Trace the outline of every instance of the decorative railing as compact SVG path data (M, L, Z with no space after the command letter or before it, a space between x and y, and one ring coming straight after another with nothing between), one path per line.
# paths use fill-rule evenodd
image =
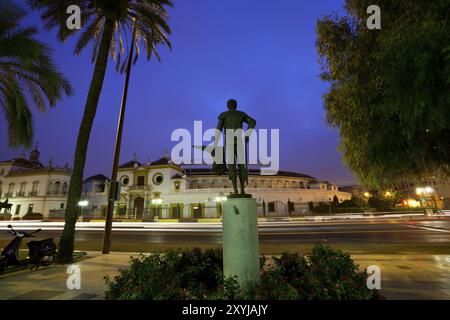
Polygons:
M340 192L344 192L339 190L318 189L296 188L245 188L246 192L250 193L255 192L293 192L293 191L297 192L308 193L308 192L312 193L316 193L318 192L323 193ZM194 193L201 193L220 192L220 191L224 192L229 192L233 189L229 188L195 188L193 189L186 189L185 192Z
M133 185L129 187L129 191L137 190L140 191L149 191L151 190L151 186L147 185Z
M23 169L18 169L10 170L6 176L8 177L12 176L16 176L27 175L35 173L44 173L48 172L55 173L63 173L70 174L71 170L70 168L64 167L46 167L42 168L38 168L25 170Z

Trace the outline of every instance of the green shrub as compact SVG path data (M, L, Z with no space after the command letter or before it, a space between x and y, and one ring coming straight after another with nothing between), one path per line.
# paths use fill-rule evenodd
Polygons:
M195 249L191 250L177 251L172 250L162 253L156 253L145 256L141 255L136 258L132 258L129 269L121 269L113 281L106 277L106 283L108 288L106 294L106 299L114 299L137 300L148 299L152 300L189 299L204 299L214 291L216 291L218 286L223 283L222 276L222 252L219 250L206 250Z
M325 246L316 246L309 255L289 254L285 253L279 257L272 257L270 264L265 256L261 257L261 283L246 291L242 290L234 278L223 279L222 271L222 253L219 249L202 251L198 249L178 251L171 250L131 259L129 268L120 270L118 275L113 280L106 278L107 291L105 295L106 299L146 300L161 299L207 299L222 300L245 299L281 300L330 299L334 300L349 299L362 299L379 298L376 292L371 292L366 286L367 275L365 271L359 273L358 268L349 255Z
M312 212L315 213L321 214L326 213L328 214L330 212L330 208L329 204L327 204L323 202L319 202L318 204L313 207Z

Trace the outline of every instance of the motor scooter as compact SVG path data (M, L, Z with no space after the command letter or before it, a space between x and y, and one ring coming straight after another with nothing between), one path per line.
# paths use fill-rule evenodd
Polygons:
M0 274L9 266L26 265L32 264L31 270L37 269L41 266L48 266L54 262L56 255L56 245L51 238L38 241L29 241L27 244L29 251L27 258L23 259L19 259L19 250L23 239L35 237L34 235L42 230L38 228L36 231L29 233L21 231L16 231L11 225L7 225L10 230L7 232L16 237L3 249L0 258Z

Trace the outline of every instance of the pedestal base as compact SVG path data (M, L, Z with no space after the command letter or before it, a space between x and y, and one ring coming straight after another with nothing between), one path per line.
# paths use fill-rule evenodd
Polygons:
M260 279L259 246L256 207L256 200L249 198L231 198L223 203L223 257L224 277L230 277L237 276L238 282L242 288L247 288L253 284L258 283Z

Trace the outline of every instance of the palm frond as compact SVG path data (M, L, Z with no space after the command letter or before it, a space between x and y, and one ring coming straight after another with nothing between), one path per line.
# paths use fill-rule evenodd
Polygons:
M43 10L42 17L48 29L57 28L60 40L64 40L75 32L70 31L64 26L67 15L65 11L68 5L74 4L80 7L82 14L82 30L75 46L75 53L79 54L88 44L92 42L92 61L96 61L99 45L99 40L103 33L103 25L106 18L114 20L115 26L114 35L111 39L110 55L116 62L116 71L123 72L128 58L124 53L129 51L130 44L127 40L135 26L137 36L135 50L136 52L131 61L135 64L143 49L148 61L154 54L159 61L160 57L157 47L166 45L171 50L171 44L168 37L172 31L167 22L169 16L167 9L173 6L171 0L104 0L100 1L88 0L27 0L33 9Z
M57 69L50 57L50 49L43 43L35 39L36 29L31 27L19 27L19 20L13 23L9 21L11 17L24 17L21 9L13 6L7 6L9 14L0 13L0 100L1 108L4 112L8 128L10 146L27 146L31 144L33 135L32 128L32 114L30 110L30 104L36 105L39 111L45 111L48 105L53 107L64 94L68 95L72 94L72 89L69 83ZM5 1L0 1L0 8L4 7Z

